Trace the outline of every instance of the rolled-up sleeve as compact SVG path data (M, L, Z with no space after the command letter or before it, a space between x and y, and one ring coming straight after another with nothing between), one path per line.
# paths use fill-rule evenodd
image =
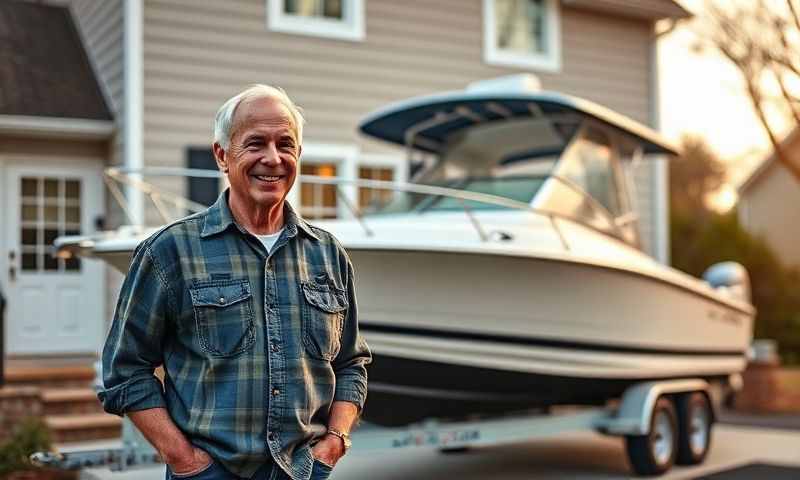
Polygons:
M332 365L336 376L336 385L334 401L347 401L355 404L361 411L366 400L367 394L367 371L366 367L372 360L371 354L367 344L359 332L358 319L358 311L354 283L354 272L352 263L348 262L347 290L349 305L342 330L341 343L341 348Z
M154 375L154 370L163 363L162 346L166 323L169 313L170 292L168 284L149 246L141 245L134 254L129 271L122 286L111 327L102 353L102 369L103 387L98 394L105 411L121 416L127 412L165 406L162 384Z

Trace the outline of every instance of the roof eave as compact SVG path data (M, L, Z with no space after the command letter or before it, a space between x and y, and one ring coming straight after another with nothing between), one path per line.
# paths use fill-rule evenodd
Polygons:
M115 128L114 122L109 120L103 120L17 115L0 115L0 134L26 136L69 139L98 140L109 139L113 133Z

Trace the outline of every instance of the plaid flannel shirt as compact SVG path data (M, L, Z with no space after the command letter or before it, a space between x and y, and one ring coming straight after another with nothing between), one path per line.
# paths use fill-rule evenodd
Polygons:
M286 202L284 211L285 227L269 255L261 242L236 223L227 204L227 190L210 209L175 222L138 245L119 297L113 322L102 354L104 388L98 395L106 411L117 414L163 406L193 444L205 450L235 474L249 478L263 463L273 461L295 479L308 479L313 464L309 442L325 434L332 401L350 401L362 409L367 393L366 365L371 361L370 351L359 333L352 264L342 246L328 232L306 224ZM163 386L152 372L161 364L165 370Z

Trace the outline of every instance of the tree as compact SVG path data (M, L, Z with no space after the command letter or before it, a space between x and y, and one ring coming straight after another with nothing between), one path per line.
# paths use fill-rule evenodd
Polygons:
M746 93L757 117L768 136L779 162L800 182L800 165L793 162L781 143L775 128L770 122L768 113L772 108L788 118L796 129L800 123L800 98L795 92L800 82L800 2L796 0L754 0L733 2L729 0L706 0L705 12L698 20L699 48L707 47L717 51L730 61L740 73L744 81Z
M718 191L726 181L726 168L702 138L691 136L682 137L681 155L669 162L669 180L670 210L703 215L709 211L708 204L708 197Z

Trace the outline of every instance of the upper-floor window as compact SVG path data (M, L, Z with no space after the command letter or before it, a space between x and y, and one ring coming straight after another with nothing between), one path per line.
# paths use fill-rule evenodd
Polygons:
M364 0L266 0L268 7L268 28L273 31L356 41L363 40L365 35L364 20Z
M557 71L561 69L560 25L558 0L484 0L484 56L487 63L497 65L548 71Z

